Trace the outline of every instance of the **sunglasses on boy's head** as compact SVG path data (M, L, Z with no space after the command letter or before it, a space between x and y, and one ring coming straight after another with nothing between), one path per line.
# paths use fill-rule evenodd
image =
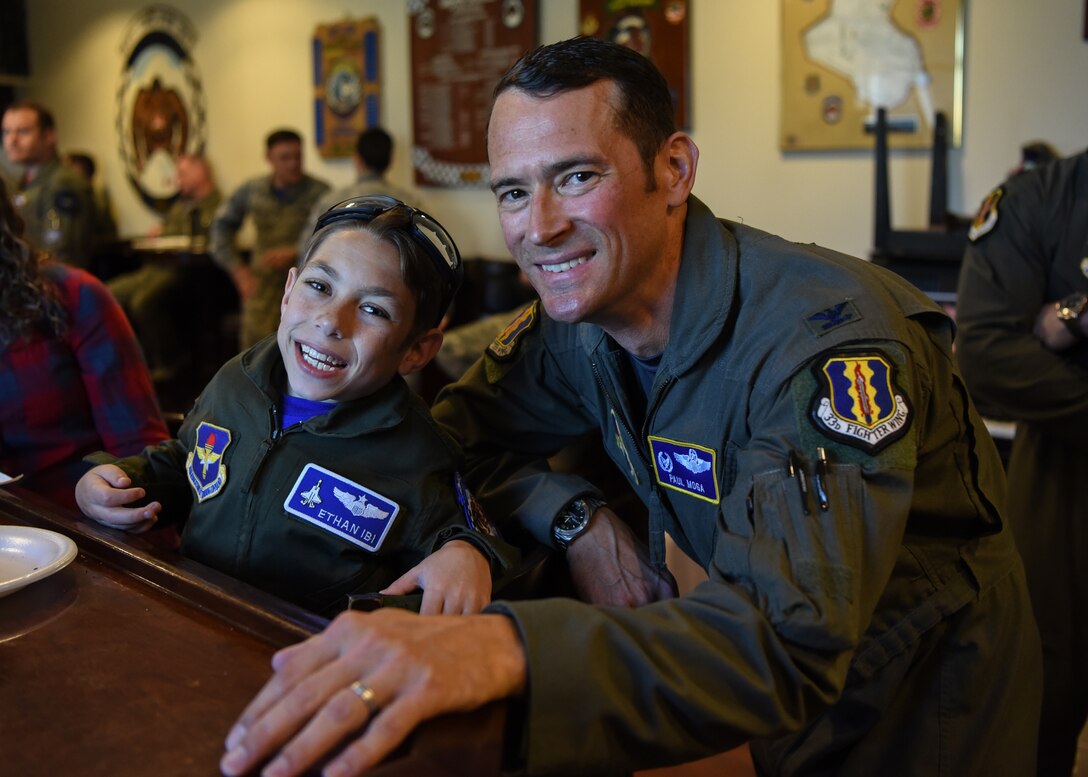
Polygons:
M461 285L463 274L461 256L452 238L442 225L429 215L387 195L369 195L346 200L332 207L319 217L314 230L315 233L328 225L343 221L359 221L365 224L397 206L406 208L412 213L408 233L431 259L446 287L440 311L443 315Z

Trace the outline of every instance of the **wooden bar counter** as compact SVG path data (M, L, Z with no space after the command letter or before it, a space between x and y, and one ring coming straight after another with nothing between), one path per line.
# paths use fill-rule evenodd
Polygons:
M0 524L34 526L59 532L75 540L79 553L68 567L0 599L0 774L39 777L188 777L217 774L225 735L242 709L270 676L270 658L277 648L302 640L326 624L318 616L182 557L146 539L107 529L15 487L0 491ZM473 714L445 717L428 723L374 775L498 775L504 708L497 704Z

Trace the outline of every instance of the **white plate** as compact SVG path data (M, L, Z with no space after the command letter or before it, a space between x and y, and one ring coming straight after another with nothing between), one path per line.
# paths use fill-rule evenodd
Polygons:
M39 528L14 526L0 526L0 596L4 596L52 574L66 567L77 556L77 547L71 539L59 533Z

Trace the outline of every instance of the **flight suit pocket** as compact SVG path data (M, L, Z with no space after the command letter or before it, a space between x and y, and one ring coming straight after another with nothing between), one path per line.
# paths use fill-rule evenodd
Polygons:
M777 471L755 475L752 486L752 537L749 549L749 571L751 582L770 621L784 638L816 649L841 650L853 647L859 638L858 617L855 606L859 567L858 551L859 543L855 524L858 513L857 497L846 473L850 466L831 467L824 480L823 486L832 499L825 510L820 507L810 472L805 494L802 490L800 474L791 477L787 472Z

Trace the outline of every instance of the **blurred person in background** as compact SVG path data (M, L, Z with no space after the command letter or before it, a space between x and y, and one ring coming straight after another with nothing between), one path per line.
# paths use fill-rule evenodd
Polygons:
M191 336L168 311L178 309L187 267L176 261L144 262L140 268L113 279L108 284L110 290L126 312L139 337L156 383L168 382L190 367L189 350L184 347L184 341ZM191 250L204 247L215 212L222 201L208 162L202 155L183 154L176 160L176 177L178 196L167 212L162 223L151 230L150 237L168 237L179 236L192 238Z
M984 415L1017 422L1008 467L1007 514L1025 565L1032 605L1042 638L1044 680L1042 713L1039 728L1039 777L1068 777L1073 769L1078 737L1088 718L1088 673L1083 669L1088 646L1088 453L1084 446L1088 419L1088 151L1014 174L987 196L970 230L957 293L958 322L957 355L971 395Z
M272 132L266 139L266 157L272 173L255 177L238 187L216 214L210 232L210 251L217 262L232 275L242 303L241 348L246 349L278 329L282 292L288 271L298 257L298 238L314 204L329 188L328 184L303 172L302 137L293 130L282 129ZM256 242L249 263L245 262L234 244L235 237L247 217L252 218L256 229Z
M86 271L60 263L36 251L22 237L22 224L5 187L0 181L0 470L12 476L24 475L23 485L59 504L75 507L74 485L89 467L82 456L104 448L120 456L133 454L168 437L138 343L122 310L102 283Z
M48 251L60 260L79 267L86 267L90 260L94 206L91 188L83 177L62 163L57 153L57 133L53 115L45 107L30 101L21 101L8 106L0 121L4 150L10 162L23 169L12 194L13 203L24 223L25 240L39 250Z

